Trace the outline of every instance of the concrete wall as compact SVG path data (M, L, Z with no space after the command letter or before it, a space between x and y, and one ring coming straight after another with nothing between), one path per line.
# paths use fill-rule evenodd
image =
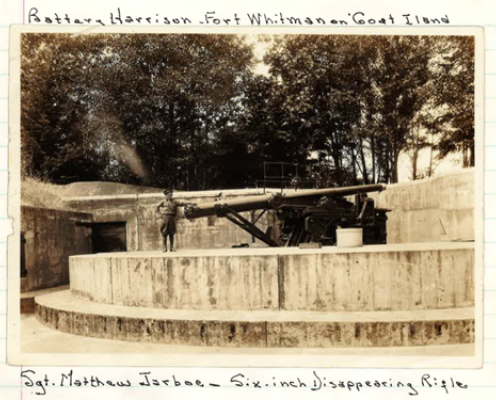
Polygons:
M335 254L293 255L283 255L280 260L281 300L281 309L296 310L329 311L378 311L401 310L420 310L474 306L473 264L473 249L440 248L436 250L409 250L409 245L398 251Z
M343 249L331 247L313 251L292 248L236 250L221 250L198 253L190 252L163 255L155 253L79 256L70 258L71 290L74 295L96 302L120 305L177 309L224 310L265 310L351 311L418 310L470 307L474 305L473 263L473 243L468 243L369 246L359 249Z
M153 251L162 249L162 237L159 231L159 222L155 209L156 205L165 197L161 194L154 194L101 196L74 198L66 199L67 205L76 210L93 213L94 222L126 222L128 251ZM217 248L228 248L241 243L252 243L252 237L247 233L224 218L211 217L190 221L179 217L177 224L176 246L180 249ZM208 191L200 192L177 193L174 197L180 201L196 203L212 202L220 191ZM231 199L249 195L263 193L258 190L234 190L232 191L223 191L222 199ZM265 231L273 216L269 213L262 217L258 226ZM244 213L245 217L250 219L250 213ZM257 246L264 246L264 244L257 241Z
M376 199L376 206L391 209L388 218L387 228L388 232L388 243L401 243L451 241L473 241L475 236L474 219L474 202L475 198L474 177L475 169L469 169L459 172L413 182L389 185L386 191L370 196Z
M198 309L213 310L244 309L249 310L278 309L278 256L228 257L205 256L199 257L153 257L147 256L137 257L106 257L101 255L92 257L70 257L71 290L74 295L96 302L120 305L163 308L170 309Z
M389 185L387 191L369 195L377 200L376 206L393 210L388 215L388 243L403 243L474 240L474 169L463 170L463 171L414 182L393 185ZM93 213L95 222L127 222L127 243L128 251L140 251L161 250L162 240L158 230L159 223L155 211L155 205L165 197L161 194L150 194L83 197L66 199L68 206L80 211ZM207 248L228 248L241 243L252 243L252 237L224 218L211 217L190 221L183 219L178 220L177 247L182 249ZM197 203L214 201L219 191L205 191L200 192L177 193L176 197L181 201ZM223 191L223 199L232 199L262 193L259 189ZM268 225L275 225L273 214L267 214L258 226L265 231ZM257 246L264 246L263 243L257 242ZM250 214L244 214L249 219Z
M25 260L27 272L27 276L21 279L21 292L25 292L69 284L69 256L79 254L91 253L90 229L76 223L91 221L91 215L86 213L21 206L21 230L24 234L25 242Z

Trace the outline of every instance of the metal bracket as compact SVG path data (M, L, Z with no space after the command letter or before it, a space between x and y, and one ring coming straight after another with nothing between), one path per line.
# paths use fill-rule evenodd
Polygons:
M279 247L281 246L268 235L240 214L234 210L224 205L224 210L227 211L223 216L247 232L268 245L272 247Z

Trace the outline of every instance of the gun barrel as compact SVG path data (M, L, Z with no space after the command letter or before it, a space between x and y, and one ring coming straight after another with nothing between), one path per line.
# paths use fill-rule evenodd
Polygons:
M275 204L281 204L281 202L290 201L300 199L319 198L323 196L347 196L362 193L375 192L379 192L386 189L386 185L379 184L375 185L363 185L340 188L334 188L307 190L282 194L266 194L251 196L245 198L204 203L185 208L185 217L189 219L193 219L215 215L220 207L225 206L237 212L243 212L262 209L273 209Z
M193 219L215 215L217 214L217 211L220 206L225 205L238 212L242 212L261 209L268 208L272 195L268 194L261 195L251 196L242 199L224 200L213 202L204 203L192 206L186 206L184 215L188 219Z
M345 196L357 194L361 193L378 192L385 190L386 186L382 184L375 184L373 185L361 185L339 188L332 188L320 189L308 190L301 192L295 192L289 193L284 196L285 199L294 199L299 198L301 199L310 197L333 196Z

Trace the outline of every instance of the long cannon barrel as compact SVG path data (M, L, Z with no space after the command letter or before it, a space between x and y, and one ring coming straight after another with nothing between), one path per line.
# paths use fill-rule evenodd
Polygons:
M228 207L228 208L237 212L242 212L263 209L273 209L282 203L287 201L289 202L300 199L319 198L325 196L347 196L361 193L378 192L385 190L387 186L380 184L373 185L364 185L339 188L334 188L307 190L299 192L294 192L282 194L265 194L253 196L249 196L245 198L204 203L198 205L186 206L184 214L187 219L193 219L210 216L218 214L220 209Z

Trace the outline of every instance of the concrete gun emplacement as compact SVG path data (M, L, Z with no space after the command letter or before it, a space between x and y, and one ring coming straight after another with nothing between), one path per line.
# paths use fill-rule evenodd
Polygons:
M303 243L320 243L324 245L336 245L336 229L359 227L363 229L363 244L385 244L387 238L386 225L388 209L375 208L374 200L368 197L367 193L384 191L387 186L379 184L338 188L316 189L285 193L268 193L230 200L225 199L196 205L190 205L185 208L184 215L188 220L214 216L226 218L261 241L272 247L289 246L298 246ZM271 225L264 231L256 225L267 212L278 222ZM251 216L250 220L240 213L250 212ZM354 203L346 198L354 195ZM260 211L259 216L255 215L255 211Z

